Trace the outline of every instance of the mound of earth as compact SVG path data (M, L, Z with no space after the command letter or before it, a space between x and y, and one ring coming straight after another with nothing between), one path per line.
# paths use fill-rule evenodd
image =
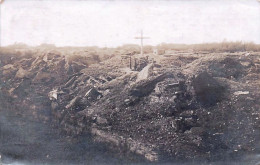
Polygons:
M113 56L109 59L104 59L93 56L86 58L74 58L55 53L21 57L12 60L10 55L1 54L0 83L2 105L11 109L17 113L24 115L31 115L44 122L50 122L57 125L67 136L78 137L86 133L90 134L97 143L105 143L112 149L123 155L130 153L134 153L141 156L150 161L181 160L218 160L232 157L236 159L246 153L259 153L260 121L259 103L260 98L259 81L260 72L259 67L260 63L258 54L247 56L223 53L215 54L193 55L189 58L184 55L164 56L156 57L152 55L148 55L152 62L138 71L133 71L127 68L128 66L122 62L120 56ZM91 58L91 63L87 61Z

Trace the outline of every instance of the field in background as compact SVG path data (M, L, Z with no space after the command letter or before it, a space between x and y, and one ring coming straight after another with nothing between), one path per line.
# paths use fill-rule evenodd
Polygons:
M39 51L56 50L63 54L68 55L103 55L104 58L110 54L125 54L133 52L140 53L140 46L135 44L129 44L121 46L115 48L99 47L94 46L88 47L89 46L83 47L73 47L69 46L63 47L57 47L51 44L43 44L35 47L27 46L26 44L19 43L12 45L0 48L1 54L14 54L14 50L16 50L16 55L26 54L30 55L35 55ZM190 50L194 51L223 52L230 52L253 51L255 52L260 51L260 44L256 44L252 42L241 42L243 41L231 42L224 41L220 43L213 43L191 44L176 44L164 43L154 46L148 45L144 46L144 53L151 53L155 49L173 50L180 51Z

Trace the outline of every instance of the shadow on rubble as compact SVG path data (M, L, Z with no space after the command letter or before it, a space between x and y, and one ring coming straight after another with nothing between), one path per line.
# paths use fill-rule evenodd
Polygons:
M47 122L47 124L14 114L11 112L0 110L0 154L1 156L0 163L9 164L127 164L130 162L140 163L145 161L141 158L136 156L130 156L129 159L123 158L114 153L101 143L94 143L90 135L82 135L75 138L69 137L63 134L58 130L52 127Z
M225 97L226 91L227 91L227 87L219 82L214 78L211 76L206 72L201 72L197 77L193 78L192 83L197 99L202 105L206 107L213 106L218 102L222 101Z

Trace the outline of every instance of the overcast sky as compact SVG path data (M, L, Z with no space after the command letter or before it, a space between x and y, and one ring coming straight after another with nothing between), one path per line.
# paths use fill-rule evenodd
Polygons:
M145 41L145 44L157 45L163 42L168 43L188 43L220 42L225 39L228 41L252 41L256 43L260 43L260 3L256 0L192 0L158 1L154 0L146 1L77 1L68 0L66 1L58 0L54 1L18 0L6 0L1 6L1 41L3 46L21 42L30 45L38 45L42 43L54 44L57 46L102 46L112 47L124 44L137 44L140 42L133 38L139 35L141 28L144 32L144 35L151 38Z

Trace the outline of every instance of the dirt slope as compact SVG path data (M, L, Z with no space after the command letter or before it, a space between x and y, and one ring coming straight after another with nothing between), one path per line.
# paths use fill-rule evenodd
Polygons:
M103 61L98 60L87 66L86 62L71 58L71 62L63 55L48 54L43 56L23 57L9 61L7 56L1 54L1 94L7 105L13 104L15 111L25 115L30 114L44 122L51 122L57 124L68 136L80 136L86 133L91 133L96 142L105 142L114 150L122 154L133 153L140 155L150 161L175 160L216 160L237 157L246 153L259 153L259 129L260 71L260 54L256 53L246 56L234 53L220 53L218 54L205 54L161 56L156 61L146 66L141 72L135 71L126 71L126 65L121 62L120 56L114 56ZM148 56L152 59L154 55Z

